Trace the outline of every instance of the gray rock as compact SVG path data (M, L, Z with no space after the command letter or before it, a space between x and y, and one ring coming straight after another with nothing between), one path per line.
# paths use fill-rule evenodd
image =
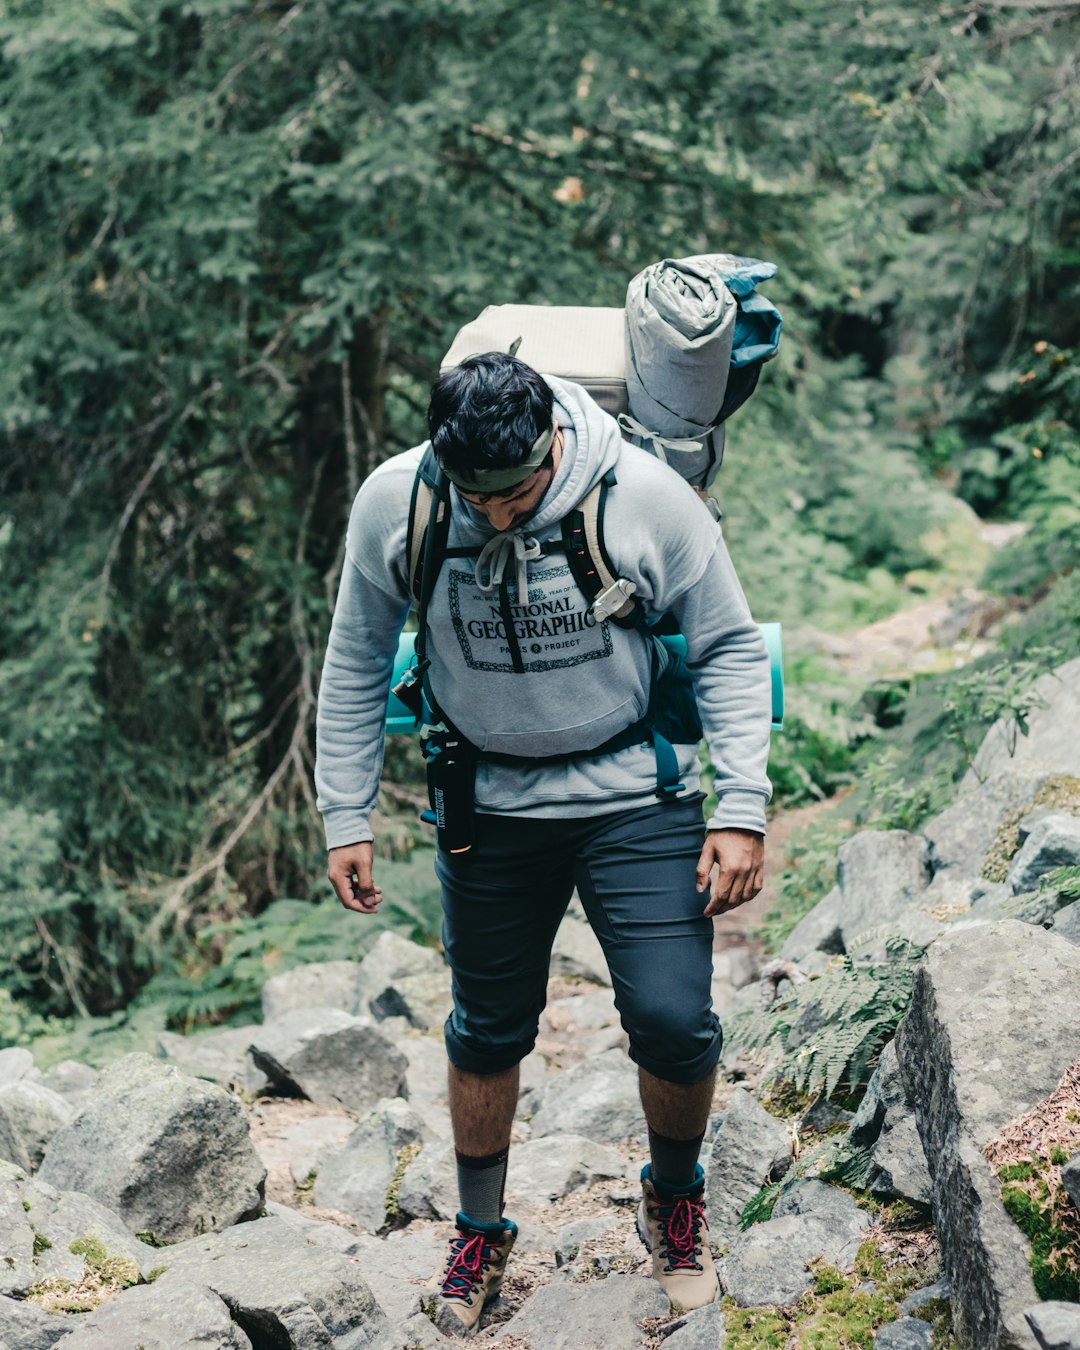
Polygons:
M276 1137L263 1140L258 1146L260 1155L269 1170L285 1166L297 1186L305 1185L313 1173L317 1173L326 1161L341 1150L355 1127L355 1122L346 1115L327 1115L297 1121L287 1127Z
M255 1064L263 1071L278 1090L322 1103L334 1103L359 1114L368 1111L380 1098L402 1096L407 1092L405 1077L407 1062L404 1056L370 1019L353 1017L333 1008L292 1010L260 1029L250 1048Z
M1080 1210L1080 1152L1076 1152L1063 1167L1061 1173L1061 1180L1064 1187L1075 1206Z
M855 1113L837 1106L824 1097L819 1097L803 1115L799 1122L798 1129L800 1134L811 1133L823 1134L836 1125L850 1123L854 1118Z
M162 1057L193 1077L203 1078L225 1087L242 1088L253 1095L264 1091L268 1083L266 1076L254 1066L247 1050L253 1038L260 1029L258 1025L231 1028L190 1037L168 1032L160 1033L158 1039L159 1051Z
M419 1310L421 1296L442 1268L447 1256L450 1232L442 1225L435 1227L410 1227L381 1238L364 1235L357 1239L356 1262L379 1305L393 1324L397 1325Z
M643 1339L639 1324L643 1319L667 1316L670 1311L669 1301L654 1281L625 1275L610 1275L604 1279L577 1284L561 1282L540 1287L509 1322L494 1343L527 1344L534 1350L638 1350Z
M252 1341L232 1320L227 1305L208 1288L191 1285L160 1286L153 1284L125 1291L79 1319L78 1327L60 1343L67 1350L115 1350L119 1347L137 1347L141 1350L251 1350Z
M573 1027L581 1031L592 1031L606 1028L618 1023L618 1014L615 1008L612 990L608 989L593 989L550 1001L545 1013L549 1024L555 1031L563 1028L563 1017L568 1017ZM533 1055L522 1063L528 1064Z
M578 977L610 987L611 979L600 943L586 921L576 919L572 914L568 913L561 923L553 946L550 970L552 974Z
M438 952L413 942L392 931L383 931L360 965L357 989L357 1011L380 1020L391 1017L404 1017L412 1026L425 1030L440 1030L452 1007L449 968Z
M349 1215L367 1232L377 1232L387 1221L388 1193L391 1183L418 1149L431 1138L420 1116L401 1098L382 1100L358 1122L343 1149L330 1158L317 1173L313 1197L318 1206L333 1209Z
M337 1350L363 1350L368 1346L389 1347L392 1343L388 1322L355 1263L320 1245L312 1244L278 1220L268 1218L184 1242L159 1253L160 1264L167 1268L156 1283L162 1291L194 1284L208 1287L227 1304L236 1323L258 1344L293 1350L321 1347Z
M87 1195L60 1190L9 1167L0 1174L0 1239L3 1243L0 1264L0 1294L22 1299L34 1285L52 1277L80 1283L86 1271L85 1253L70 1248L88 1238L101 1245L107 1255L131 1261L133 1275L144 1274L155 1264L156 1249L134 1238L118 1216Z
M866 1180L866 1188L876 1195L902 1198L927 1208L932 1204L933 1187L914 1112L910 1112L897 1120L890 1128L884 1130L871 1151L871 1163Z
M420 1154L406 1169L399 1188L398 1203L402 1213L411 1218L454 1219L458 1210L458 1198L456 1161L453 1144L434 1144L424 1148Z
M798 922L781 947L779 955L783 959L798 962L812 951L820 951L833 955L843 954L844 948L842 934L842 910L843 898L839 886L830 890L826 896Z
M1057 911L1053 925L1053 931L1057 934L1076 944L1080 945L1080 901L1075 901Z
M948 1301L950 1296L950 1287L947 1279L943 1278L930 1285L913 1292L903 1299L899 1306L901 1315L909 1315L935 1301Z
M1080 865L1080 818L1064 812L1054 812L1046 815L1035 824L1010 866L1006 882L1016 894L1035 890L1042 877L1053 869Z
M0 1103L0 1164L10 1164L26 1172L30 1171L33 1165L28 1150L15 1121L8 1114Z
M22 1081L28 1077L34 1077L36 1071L32 1054L29 1050L21 1047L8 1047L0 1051L0 1088Z
M41 1083L29 1077L0 1088L0 1109L14 1131L31 1164L35 1166L39 1164L52 1137L74 1117L75 1105Z
M288 1206L270 1201L265 1206L266 1216L278 1219L288 1227L300 1233L306 1241L325 1247L343 1256L357 1256L363 1249L363 1243L379 1241L364 1235L358 1235L333 1222L308 1218L299 1211Z
M1002 1206L999 1187L980 1150L1009 1122L1051 1093L1066 1068L1080 1055L1080 949L1044 930L1011 920L948 933L930 948L916 974L911 1006L896 1038L900 1067L908 1097L915 1102L919 1131L932 1176L934 1216L952 1294L953 1317L958 1339L975 1348L1032 1345L1022 1311L1035 1302L1027 1243ZM1032 1034L1032 1028L1052 1028L1052 1034Z
M1024 1316L1042 1350L1080 1350L1080 1305L1061 1301L1048 1301L1026 1310Z
M144 1054L131 1054L106 1068L79 1114L51 1139L38 1178L59 1188L82 1191L118 1213L132 1232L151 1230L160 1241L176 1241L208 1229L228 1226L257 1212L262 1203L265 1171L251 1143L247 1120L240 1103L217 1086L190 1078Z
M451 1132L447 1093L448 1064L444 1042L441 1036L420 1035L414 1032L397 1041L397 1048L405 1055L407 1062L406 1073L407 1099L423 1118L426 1124L436 1137L450 1139ZM531 1080L531 1076L540 1066L540 1056L529 1056L522 1064L522 1085Z
M820 1218L809 1214L790 1215L754 1225L735 1239L727 1255L717 1265L722 1289L742 1308L768 1304L787 1307L813 1286L814 1280L809 1264L819 1258L844 1270L850 1269L856 1257L866 1216L860 1213L857 1219Z
M432 1323L423 1312L414 1314L401 1323L399 1330L404 1339L406 1350L441 1350L458 1344L458 1338L452 1339L442 1334Z
M33 1304L0 1296L0 1345L10 1350L48 1350L71 1331L72 1325L70 1318L48 1314Z
M718 1302L695 1310L675 1323L672 1331L663 1341L664 1350L722 1350L726 1333L725 1312Z
M507 1181L507 1194L516 1200L542 1206L589 1187L602 1180L626 1179L627 1167L621 1155L614 1149L579 1135L552 1135L534 1139L511 1149Z
M971 877L978 877L985 855L997 837L1002 818L1006 813L1031 802L1045 781L1045 774L1022 772L1011 766L1004 766L981 783L965 780L965 789L953 804L923 827L923 832L929 841L931 862L935 872L946 869Z
M747 1091L739 1087L733 1092L726 1111L717 1128L710 1151L703 1161L708 1201L708 1219L713 1242L722 1246L732 1241L740 1233L739 1216L746 1205L768 1181L778 1181L789 1168L791 1143L788 1127L765 1111Z
M274 1021L289 1012L304 1009L329 1007L353 1015L357 1010L359 962L342 960L300 965L274 976L264 983L262 991L262 1010L264 1023Z
M724 981L737 990L757 980L759 976L759 962L752 949L745 944L728 947L713 954L713 977Z
M600 1215L593 1217L580 1219L563 1226L557 1236L554 1253L556 1266L561 1268L574 1263L591 1240L608 1235L622 1226L623 1220L616 1215Z
M896 1195L922 1205L929 1205L931 1200L931 1182L912 1107L908 1105L899 1068L895 1041L884 1047L863 1099L849 1128L848 1142L854 1149L871 1151L868 1165L859 1181L859 1185L877 1194Z
M772 1218L777 1219L793 1215L812 1215L827 1221L836 1221L854 1230L861 1231L872 1223L870 1215L859 1208L853 1196L846 1191L819 1180L806 1178L798 1180L786 1187L781 1193L772 1212Z
M840 924L845 950L849 950L854 940L869 930L892 926L902 912L913 909L922 899L930 881L928 846L925 839L902 830L877 831L865 830L846 841L838 852L837 879L842 894Z
M637 1070L620 1050L611 1050L552 1077L542 1092L540 1105L531 1122L533 1138L559 1134L579 1134L600 1142L621 1142L632 1136L641 1139L646 1138L646 1127L638 1093Z
M1046 706L1034 709L1027 717L1027 736L1011 737L1008 725L1002 720L989 730L962 785L966 788L1003 770L1040 775L1075 775L1080 759L1080 657L1058 668L1038 681L1034 689L1045 701Z
M55 1065L44 1074L42 1081L44 1086L66 1098L76 1105L80 1105L87 1093L96 1083L99 1077L99 1071L76 1060L65 1060Z
M905 1317L880 1327L876 1333L874 1344L877 1350L931 1350L933 1342L933 1330L930 1324L917 1318Z

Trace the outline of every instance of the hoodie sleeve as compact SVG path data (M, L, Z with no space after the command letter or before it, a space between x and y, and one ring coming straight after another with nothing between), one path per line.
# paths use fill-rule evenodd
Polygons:
M765 807L772 793L766 773L771 723L771 689L770 664L763 638L750 613L721 534L717 528L715 548L698 580L669 604L687 641L687 658L709 753L715 769L714 788L719 804L708 822L708 829L738 828L765 834Z
M349 528L343 569L322 675L317 709L315 782L318 808L323 817L328 849L373 839L368 818L377 800L384 750L386 706L399 637L410 605L399 563L404 547L403 528L395 528L393 500L396 496L373 478L366 483L355 501Z

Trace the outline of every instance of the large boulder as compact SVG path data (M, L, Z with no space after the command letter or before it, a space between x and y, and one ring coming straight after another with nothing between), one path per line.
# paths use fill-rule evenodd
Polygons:
M1017 895L1034 890L1044 875L1057 868L1080 866L1080 818L1064 812L1051 812L1040 818L1031 830L1009 868L1007 883Z
M333 1008L351 1015L357 1011L360 962L341 960L305 964L291 968L265 981L262 990L262 1010L264 1022L271 1022L291 1011L314 1008Z
M58 1190L10 1165L0 1165L0 1295L23 1298L36 1286L52 1279L79 1286L89 1269L107 1262L121 1263L127 1270L127 1283L133 1283L155 1265L158 1250L134 1238L118 1216L86 1194Z
M988 732L964 781L965 789L1002 771L1046 775L1075 775L1080 764L1080 657L1039 678L1034 690L1045 705L1032 710L1026 718L1027 735L1015 735L1015 723L1010 719L1001 719Z
M242 1088L253 1095L263 1091L268 1080L251 1062L248 1050L252 1037L260 1028L256 1025L228 1028L195 1036L184 1036L169 1032L159 1033L158 1046L161 1056L192 1077L203 1078L227 1088Z
M954 1325L961 1341L976 1350L1035 1346L1023 1312L1035 1302L1027 1241L1003 1208L997 1182L981 1152L1003 1126L1052 1092L1065 1069L1080 1056L1080 949L1047 931L1011 920L956 930L939 939L928 951L916 974L912 1003L897 1035L898 1060L906 1094L915 1105L918 1127L932 1179L934 1216L951 1291Z
M532 1138L569 1134L582 1135L603 1143L622 1142L628 1137L646 1138L646 1126L638 1090L637 1070L621 1050L610 1050L551 1078L542 1091L539 1106L532 1120Z
M719 1120L710 1150L704 1161L710 1233L714 1243L724 1247L740 1233L740 1216L745 1206L767 1183L779 1180L789 1169L792 1139L785 1124L765 1111L747 1090L738 1087L733 1093L726 1110Z
M889 1042L883 1049L860 1106L849 1127L848 1140L853 1149L867 1155L867 1165L858 1183L877 1194L898 1196L928 1206L932 1198L932 1185L915 1118L914 1107L908 1102L899 1068L895 1042Z
M40 1082L29 1077L0 1088L0 1112L19 1141L19 1151L24 1153L32 1167L39 1164L52 1137L73 1118L76 1109L69 1101ZM10 1159L23 1166L20 1158Z
M959 797L944 811L923 826L923 833L929 842L931 864L936 872L946 869L952 873L974 878L979 875L986 855L998 836L1003 816L1031 803L1045 781L1046 774L1023 772L1010 765L999 769L980 783L976 780L967 780Z
M49 1350L63 1337L68 1335L72 1328L72 1321L67 1317L50 1314L31 1303L0 1296L0 1345L12 1350Z
M819 951L834 955L843 954L842 921L843 895L838 886L830 890L823 899L800 920L785 940L779 954L782 959L799 962L812 952Z
M621 1156L615 1149L579 1135L553 1135L528 1141L511 1149L507 1181L507 1193L513 1199L540 1206L546 1205L605 1180L625 1180L627 1168Z
M1053 923L1053 932L1080 946L1080 900L1073 902L1057 911Z
M494 1345L527 1346L532 1350L638 1350L642 1342L641 1320L666 1316L670 1313L670 1301L654 1281L625 1275L611 1275L604 1279L582 1283L561 1282L540 1287L508 1323Z
M449 968L438 952L410 941L399 934L388 930L383 932L360 964L358 973L356 1011L377 1018L404 1017L413 1026L423 1030L440 1029L452 1007Z
M257 1030L250 1047L253 1060L279 1092L308 1098L315 1102L338 1105L360 1114L370 1110L380 1098L405 1096L407 1060L370 1018L354 1017L332 1007L292 1010Z
M258 1346L271 1346L285 1350L366 1350L367 1346L387 1350L395 1343L387 1321L355 1262L321 1245L312 1243L278 1219L266 1218L222 1232L198 1237L159 1252L160 1264L166 1269L157 1282L163 1292L194 1285L209 1288L227 1304L234 1320Z
M193 1079L144 1054L131 1054L113 1063L102 1075L79 1114L52 1138L40 1170L39 1179L59 1188L85 1192L119 1214L132 1232L151 1231L159 1241L173 1242L210 1229L225 1227L256 1214L262 1204L265 1171L252 1145L246 1116L240 1103L216 1085Z
M251 1350L252 1342L242 1329L233 1322L227 1304L207 1287L181 1284L163 1286L152 1284L129 1290L79 1319L78 1326L59 1343L66 1350L117 1350L121 1347L136 1347L140 1350Z
M398 1191L398 1203L401 1213L411 1218L453 1219L458 1211L458 1192L455 1150L452 1144L434 1144L423 1148L420 1154L406 1167Z
M1041 1350L1080 1350L1080 1305L1061 1301L1047 1301L1025 1311L1025 1318L1032 1330Z
M845 950L849 950L855 940L872 932L892 933L896 931L898 919L916 910L928 887L930 879L928 847L925 839L902 830L865 830L843 843L838 854L837 878L841 893L840 931Z
M820 1259L845 1271L853 1265L869 1217L857 1209L846 1217L835 1213L826 1218L811 1214L792 1214L752 1226L736 1238L727 1254L716 1266L722 1289L740 1308L766 1305L789 1306L814 1286L813 1263Z
M396 1204L396 1197L390 1194L391 1183L400 1181L406 1166L430 1137L420 1116L402 1098L381 1101L359 1121L343 1148L323 1164L316 1177L314 1196L316 1205L349 1214L365 1232L374 1233L384 1226L388 1217L388 1206Z

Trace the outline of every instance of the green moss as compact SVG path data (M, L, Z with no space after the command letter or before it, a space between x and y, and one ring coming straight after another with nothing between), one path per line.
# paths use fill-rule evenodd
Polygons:
M152 1283L164 1273L169 1268L163 1264L150 1269L145 1277L146 1283Z
M148 1229L137 1232L135 1235L137 1239L148 1245L159 1248L165 1247L167 1243L156 1236L153 1230Z
M52 1241L32 1227L33 1235L33 1254L35 1262L42 1253L52 1247Z
M29 1212L31 1208L30 1202L23 1198L22 1205L25 1212Z
M89 1236L85 1236L74 1240L69 1244L69 1250L72 1254L83 1256L89 1266L94 1269L100 1269L107 1258L107 1253L103 1243L98 1239Z
M1069 1160L1069 1152L1060 1146L1054 1146L1051 1151L1051 1162L1056 1165L1060 1166L1066 1164Z
M814 1268L815 1292L822 1294L828 1294L845 1289L846 1284L845 1277L835 1266L824 1263Z
M1080 1275L1074 1236L1054 1223L1051 1207L1039 1203L1049 1195L1044 1183L1040 1183L1038 1198L1015 1186L1005 1185L1002 1190L1002 1201L1009 1215L1029 1240L1031 1251L1031 1266L1035 1288L1041 1300L1080 1301ZM1000 1176L1005 1179L1005 1173L1016 1169L1002 1168Z
M407 1167L419 1154L421 1145L415 1143L406 1145L399 1149L396 1156L394 1172L386 1190L385 1205L387 1220L394 1220L400 1216L399 1196L400 1188Z
M872 1280L879 1283L886 1280L886 1267L883 1259L872 1241L866 1241L858 1249L854 1266L855 1275L861 1280Z
M311 1170L303 1182L298 1185L295 1190L295 1201L297 1205L310 1206L314 1204L314 1197L313 1192L317 1174L316 1170Z

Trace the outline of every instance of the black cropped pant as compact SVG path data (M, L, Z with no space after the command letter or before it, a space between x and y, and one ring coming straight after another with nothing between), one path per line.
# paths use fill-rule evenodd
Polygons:
M449 1059L459 1069L480 1074L500 1072L516 1064L533 1049L546 993L551 947L575 886L609 965L617 1010L630 1041L630 1057L655 1077L686 1084L702 1081L716 1065L722 1045L721 1027L711 1007L712 923L703 913L708 897L695 891L695 867L704 838L700 793L673 801L605 816L548 820L477 814L474 848L462 856L439 851L437 861L444 913L443 942L452 973L454 1008L444 1027Z

